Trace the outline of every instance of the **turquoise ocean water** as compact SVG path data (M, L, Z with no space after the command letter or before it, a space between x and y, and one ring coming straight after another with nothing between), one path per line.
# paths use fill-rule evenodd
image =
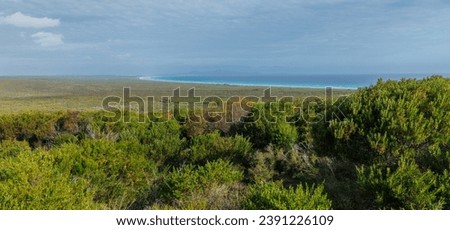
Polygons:
M262 86L283 87L297 87L320 88L329 87L354 89L371 85L376 84L377 80L381 78L384 80L399 80L403 78L414 78L419 79L430 75L424 74L388 74L384 75L368 74L360 74L358 75L288 75L290 76L282 75L247 76L201 76L191 75L145 76L139 78L143 80L147 80L173 82L188 83L215 84L240 85Z

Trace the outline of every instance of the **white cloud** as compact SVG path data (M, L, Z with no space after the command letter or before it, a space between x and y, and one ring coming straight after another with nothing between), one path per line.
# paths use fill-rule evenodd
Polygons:
M63 39L63 35L46 32L39 32L32 35L31 36L37 44L38 44L45 47L54 46L56 46L64 44Z
M45 17L41 18L29 16L21 13L22 12L17 12L13 14L5 17L0 17L0 24L6 24L15 26L19 27L38 28L54 27L59 26L60 22L59 19L53 19Z

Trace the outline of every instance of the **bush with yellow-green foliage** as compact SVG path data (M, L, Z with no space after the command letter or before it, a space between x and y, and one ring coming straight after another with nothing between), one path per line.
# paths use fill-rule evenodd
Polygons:
M350 191L360 190L362 196L358 202L363 204L362 208L397 209L446 209L450 207L448 179L450 164L450 79L437 76L433 76L422 80L406 79L399 81L379 81L376 85L361 89L347 98L339 108L334 108L332 112L341 116L335 117L328 123L319 123L314 125L314 132L316 148L320 154L335 158L336 161L352 162L354 166L348 169L348 177L340 179L335 184L344 183L349 184L348 179L359 181Z
M146 152L140 152L139 144L128 142L111 143L105 140L83 140L80 145L72 144L65 144L47 151L40 149L32 150L22 142L15 142L5 141L1 144L0 173L0 189L2 196L0 200L3 209L93 209L97 208L108 209L122 209L143 207L146 201L146 196L153 179L155 168L154 164L146 158Z
M0 146L2 155L0 157L0 209L44 209L48 210L59 209L91 209L102 208L99 204L94 201L95 192L94 188L90 185L89 179L75 176L70 173L70 168L55 167L56 162L52 153L39 150L33 151L22 142L3 142Z
M162 122L154 122L150 123L148 129L143 133L142 143L148 147L149 154L150 158L156 161L164 163L170 165L174 159L176 159L182 149L185 145L185 141L182 137L182 126L175 120L170 120Z
M261 149L269 145L270 144L277 148L290 149L298 140L298 134L297 130L293 125L289 123L289 113L283 110L276 104L269 105L259 104L255 104L250 115L245 119L245 123L240 132L249 137L254 146Z
M369 163L377 160L390 161L396 161L405 151L414 150L416 158L422 155L435 154L440 151L445 152L450 149L450 79L434 76L423 80L416 80L410 79L398 81L380 81L374 86L362 89L351 95L340 108L343 112L344 117L336 118L330 121L329 129L334 139L334 152L346 158L363 163Z
M55 125L58 118L60 114L44 112L31 112L18 115L4 115L0 117L0 140L12 140L27 141L30 145L34 146L38 146L44 144L52 139L56 134Z
M187 165L179 169L175 169L162 178L162 180L157 190L157 201L152 208L181 209L238 209L242 190L241 182L243 178L243 172L237 167L227 161L219 160L206 163L204 166Z
M233 161L231 162L247 165L252 151L252 146L250 142L245 138L239 135L232 137L223 137L217 132L201 135L195 137L190 140L190 144L187 150L183 151L181 154L182 161L200 165L204 164L209 161L214 161L219 159Z
M300 184L295 188L293 187L283 188L282 181L275 182L258 183L250 187L247 197L243 200L243 208L253 210L327 210L332 208L332 202L327 197L324 191L324 186L304 186Z
M430 170L421 170L415 162L402 157L397 167L393 168L380 165L372 165L368 167L362 167L358 169L358 184L364 189L366 206L375 209L442 209L448 206L448 196L450 177L448 171L445 171L443 175L436 174Z
M146 153L142 151L141 145L137 142L125 141L114 143L104 140L83 140L79 146L68 146L65 148L74 148L68 151L62 150L65 160L70 161L63 167L72 166L71 172L76 176L87 178L95 187L95 195L94 200L99 203L106 205L106 208L118 209L122 209L138 207L143 207L146 201L146 195L153 180L156 169L155 164L147 158Z

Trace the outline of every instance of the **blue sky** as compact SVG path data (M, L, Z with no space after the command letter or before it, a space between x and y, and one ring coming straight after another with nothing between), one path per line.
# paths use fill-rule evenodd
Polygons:
M450 73L450 0L375 0L371 1L353 0L286 0L282 1L268 0L112 0L0 0L0 75L33 75L75 74L153 75L197 72L202 73L215 72L253 74L269 73L308 74L411 73Z

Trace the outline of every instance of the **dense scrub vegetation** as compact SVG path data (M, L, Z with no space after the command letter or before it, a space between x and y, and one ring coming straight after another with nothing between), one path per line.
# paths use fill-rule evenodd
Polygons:
M143 122L110 122L107 112L35 112L0 116L0 209L450 209L450 79L435 76L422 80L379 81L376 85L361 89L346 98L339 98L337 102L300 100L290 103L255 104L249 115L240 122L216 125L192 122L182 123L174 119Z

